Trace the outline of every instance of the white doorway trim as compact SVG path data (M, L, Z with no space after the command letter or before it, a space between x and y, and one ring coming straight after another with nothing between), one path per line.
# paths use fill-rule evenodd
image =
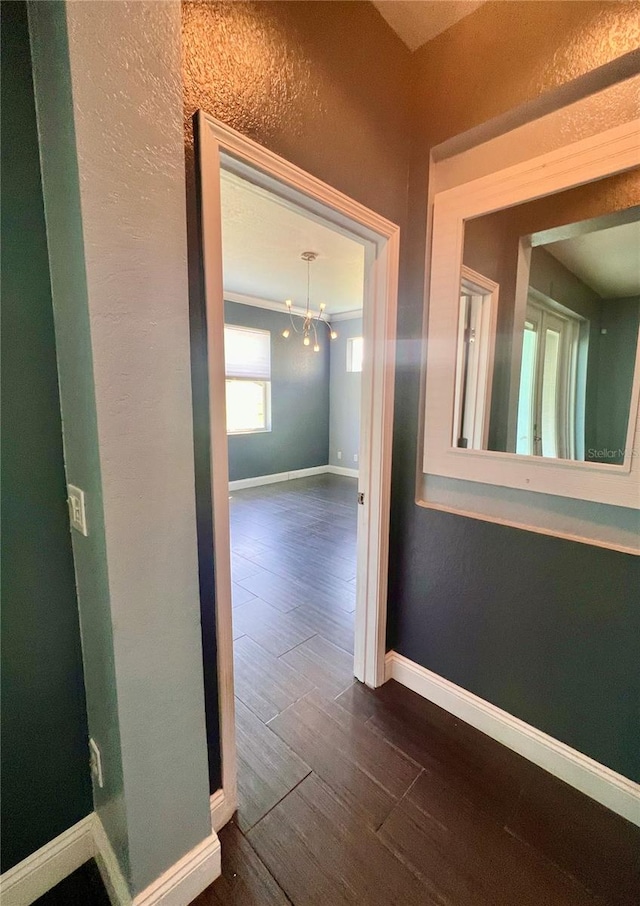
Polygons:
M354 676L373 688L385 682L387 591L396 322L399 256L399 227L200 110L197 115L198 156L208 363L215 576L217 643L222 769L222 789L212 795L212 821L216 830L233 814L237 805L237 762L235 732L227 440L225 409L225 380L223 334L224 312L220 170L230 169L306 210L310 217L330 221L334 227L365 241L365 272L363 330L366 351L362 375L361 427L358 492L364 495L365 505L358 507L358 525Z

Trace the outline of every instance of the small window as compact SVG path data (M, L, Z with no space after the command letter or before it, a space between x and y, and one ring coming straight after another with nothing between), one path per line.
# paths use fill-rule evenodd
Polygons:
M266 331L225 325L224 331L226 386L227 434L236 434L264 432L271 430L270 407L271 381L270 356L270 332Z
M353 337L347 339L346 349L347 351L347 363L346 368L347 372L362 372L363 354L363 337Z

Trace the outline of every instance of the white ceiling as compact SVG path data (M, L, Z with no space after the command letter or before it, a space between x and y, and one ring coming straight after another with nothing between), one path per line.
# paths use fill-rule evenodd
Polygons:
M632 222L589 233L543 246L573 273L605 299L623 298L640 295L640 222Z
M373 4L391 27L412 52L465 17L482 5L483 1L477 2L473 0L372 0Z
M222 170L221 184L224 288L227 292L282 304L285 312L284 300L291 299L298 308L306 305L307 281L307 265L301 258L301 253L308 250L318 252L318 259L311 263L311 305L316 311L320 302L325 302L328 315L362 309L364 269L364 245L313 219L302 210L231 173Z

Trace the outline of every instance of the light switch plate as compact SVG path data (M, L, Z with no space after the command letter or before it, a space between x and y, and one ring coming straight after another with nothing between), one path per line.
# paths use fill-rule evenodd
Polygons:
M103 772L101 754L99 747L93 738L89 738L90 760L90 770L97 784L101 788L103 788L104 784Z
M79 488L72 485L68 485L68 503L71 527L81 533L82 535L87 536L88 532L86 517L84 492Z

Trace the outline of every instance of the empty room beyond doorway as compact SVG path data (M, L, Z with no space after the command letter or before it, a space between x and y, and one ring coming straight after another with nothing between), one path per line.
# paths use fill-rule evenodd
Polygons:
M246 833L306 776L308 769L271 724L279 718L293 728L301 726L312 693L330 702L354 682L354 627L357 575L357 507L362 363L365 244L291 202L233 173L221 170L221 195L224 304L226 415L228 446L235 705L238 760L238 824Z

